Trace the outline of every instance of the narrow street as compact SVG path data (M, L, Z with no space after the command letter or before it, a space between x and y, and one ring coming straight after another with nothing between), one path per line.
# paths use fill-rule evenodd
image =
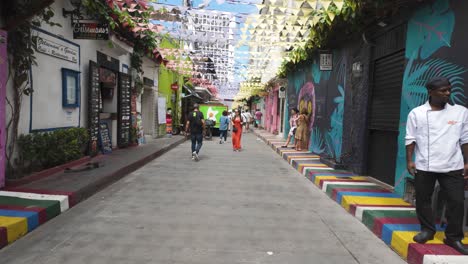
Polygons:
M361 223L291 167L253 134L244 134L243 142L244 152L233 152L230 143L220 145L217 140L204 142L199 162L191 161L188 141L68 211L45 224L16 242L0 251L1 264L67 264L90 263L94 264L185 263L213 264L228 263L275 263L280 264L325 263L363 263L396 264L405 262Z

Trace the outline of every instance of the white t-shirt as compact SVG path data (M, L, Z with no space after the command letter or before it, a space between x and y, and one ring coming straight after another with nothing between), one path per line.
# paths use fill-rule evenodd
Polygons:
M417 170L443 173L456 170L460 170L464 168L464 162L461 149L461 145L468 143L468 110L464 106L447 104L443 110L439 111L433 111L428 101L427 103L412 110L409 114L406 126L406 131L405 144L409 146L412 142L416 142L415 153L416 158L415 163Z

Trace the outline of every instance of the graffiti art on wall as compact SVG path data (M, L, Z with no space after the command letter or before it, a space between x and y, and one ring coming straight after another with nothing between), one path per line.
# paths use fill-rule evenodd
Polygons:
M297 108L301 111L304 109L306 109L309 116L309 130L312 130L314 122L315 116L315 88L313 83L311 82L307 82L301 89L299 93L298 100L299 100Z
M452 37L455 25L455 12L451 9L449 0L437 0L433 5L429 5L417 11L408 23L406 50L407 65L404 73L400 114L400 122L398 144L398 150L395 180L395 191L401 194L404 192L405 178L411 177L406 168L406 152L405 141L407 116L412 109L425 103L428 99L428 95L425 86L426 82L436 76L443 76L448 78L452 84L452 89L451 102L458 104L465 105L467 98L464 91L464 75L468 70L464 67L442 58L436 58L434 54L443 49L452 49Z
M6 134L5 129L5 100L6 94L7 72L7 32L0 30L0 188L4 187L5 181L5 143L6 145L5 138Z
M333 71L320 71L319 67L318 60L313 60L311 65L305 65L289 76L288 77L288 108L296 107L300 110L306 108L310 116L309 129L311 136L309 142L309 150L318 154L324 154L339 161L341 157L342 147L343 122L344 106L344 77L346 69L343 56L341 52L334 52L334 67ZM317 114L318 108L323 112ZM287 113L286 120L289 118L289 113ZM287 122L285 127L289 130Z

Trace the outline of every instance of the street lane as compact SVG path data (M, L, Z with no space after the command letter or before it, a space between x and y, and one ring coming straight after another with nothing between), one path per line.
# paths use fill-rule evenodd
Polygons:
M1 264L43 263L47 264L104 263L163 263L197 263L201 264L240 263L304 264L309 263L365 263L394 264L406 263L362 224L291 167L253 134L243 134L243 152L233 152L231 144L219 144L217 140L204 141L199 163L190 160L190 143L186 142L39 228L0 252Z

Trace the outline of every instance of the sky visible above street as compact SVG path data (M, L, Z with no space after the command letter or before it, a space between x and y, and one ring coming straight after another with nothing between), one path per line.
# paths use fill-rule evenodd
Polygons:
M231 12L238 13L258 13L258 8L253 4L257 3L261 3L261 0L202 0L192 0L193 7L196 8L203 4L206 6L204 9L209 10L214 10ZM184 5L182 0L159 0L158 3L162 4L166 4L180 6Z
M238 22L237 29L243 28L243 21L245 21L245 17L250 14L258 14L259 10L255 4L260 4L263 0L192 0L192 9L209 10L235 13ZM235 72L235 82L241 82L246 80L245 75L246 68L241 66L248 63L248 58L244 56L235 60L235 64L237 64ZM169 22L159 21L160 24L164 25L167 31L173 34L179 31L181 25L177 22ZM183 0L160 0L156 3L159 4L173 6L183 6ZM246 46L241 46L236 48L236 52L246 52L250 49ZM235 36L240 37L240 32L237 31ZM217 87L220 88L220 93L223 93L223 87Z

